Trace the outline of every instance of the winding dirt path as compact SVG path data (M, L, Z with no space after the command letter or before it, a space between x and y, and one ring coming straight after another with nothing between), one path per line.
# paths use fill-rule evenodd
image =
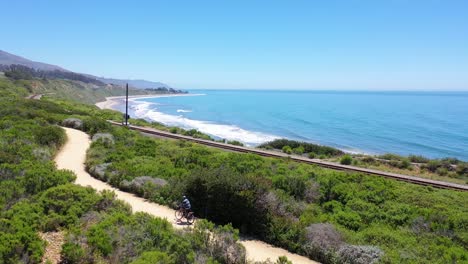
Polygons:
M176 223L174 215L174 210L168 207L149 202L144 199L129 193L121 191L113 187L106 183L94 178L86 172L84 164L86 156L86 152L90 144L89 136L84 132L77 130L68 128L64 128L66 132L68 139L66 143L59 152L55 159L58 169L67 169L72 171L77 175L76 184L84 186L90 186L99 191L106 190L111 190L115 192L117 198L125 201L131 206L134 212L145 212L157 217L165 218L172 223L175 228L182 228L185 226ZM255 261L263 261L268 258L274 262L279 256L285 256L295 264L305 264L318 263L305 257L291 253L283 249L272 246L264 242L257 240L241 238L241 242L246 249L248 259Z

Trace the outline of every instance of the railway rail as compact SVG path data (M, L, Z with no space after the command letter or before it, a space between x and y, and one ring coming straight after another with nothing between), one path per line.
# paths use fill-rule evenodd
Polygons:
M406 175L352 166L339 164L331 162L324 161L317 159L312 159L276 152L240 146L233 145L185 136L172 133L151 128L129 125L128 128L133 130L166 138L179 139L186 140L209 146L232 151L246 153L251 153L267 157L286 158L302 163L313 164L318 166L336 170L356 172L362 173L394 179L420 185L430 186L438 188L449 189L461 191L468 191L468 186L466 185L459 184L427 179ZM124 126L122 123L111 121L107 121L113 125Z

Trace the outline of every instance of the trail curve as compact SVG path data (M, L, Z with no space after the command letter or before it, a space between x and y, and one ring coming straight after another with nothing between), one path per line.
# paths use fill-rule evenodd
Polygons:
M86 172L84 163L86 156L86 152L89 147L91 142L88 135L81 131L69 128L64 128L68 138L66 143L56 156L55 161L58 169L67 169L73 171L77 177L75 183L82 186L90 186L98 191L106 190L110 190L115 192L117 198L127 202L132 208L134 212L145 212L154 216L167 219L176 229L185 227L176 223L174 215L174 210L168 207L153 203L129 193L121 191L100 180L94 178ZM318 263L305 257L291 253L286 250L273 246L261 241L253 239L241 238L240 242L246 249L248 259L254 261L264 261L268 258L274 262L279 256L285 256L295 264L307 264Z

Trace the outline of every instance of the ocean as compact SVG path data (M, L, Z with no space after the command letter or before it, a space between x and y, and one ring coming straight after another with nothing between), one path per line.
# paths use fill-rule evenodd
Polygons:
M432 158L453 157L463 160L468 160L468 92L390 92L326 91L278 91L256 90L192 90L189 96L132 99L130 103L132 117L141 118L187 129L193 128L219 139L238 140L248 145L253 146L278 138L285 138L321 144L338 148L348 152L372 154L394 153L402 155L416 154Z

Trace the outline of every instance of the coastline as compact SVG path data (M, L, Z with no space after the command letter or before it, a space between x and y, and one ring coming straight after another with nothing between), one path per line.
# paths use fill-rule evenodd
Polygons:
M101 109L107 109L116 110L112 107L120 103L125 101L126 96L113 96L111 97L106 97L106 100L104 101L99 102L95 103L96 106ZM191 96L195 96L204 95L202 94L154 94L152 95L136 95L128 96L129 99L150 98L157 98L172 97Z
M112 96L110 97L106 97L106 101L102 101L95 104L95 105L102 110L107 109L121 111L114 107L125 103L125 96ZM206 95L201 93L195 94L165 94L143 95L133 95L128 97L130 102L136 99L145 98L155 98L174 97L191 96L195 96ZM337 148L348 154L353 154L372 155L371 153L367 153L363 151L353 149L353 150ZM241 142L249 146L253 146L245 141L241 139L234 139L230 138L227 140L236 140ZM205 132L201 131L215 137L217 136L209 133L210 132ZM253 145L254 146L262 143L258 143ZM313 144L319 144L318 142ZM177 126L180 127L182 126ZM279 138L281 137L276 137ZM269 141L264 141L267 142Z

